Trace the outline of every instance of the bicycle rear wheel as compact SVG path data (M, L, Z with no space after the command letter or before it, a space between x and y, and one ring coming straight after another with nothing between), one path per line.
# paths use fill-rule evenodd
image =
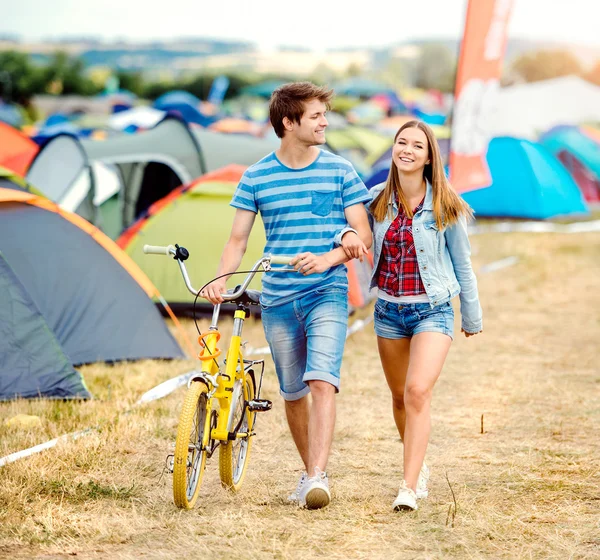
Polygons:
M221 483L225 487L235 492L239 491L246 473L251 447L252 437L248 436L243 438L237 438L221 444L219 454L219 467ZM234 411L231 429L232 431L242 420L238 431L250 433L253 429L256 412L249 412L242 388L242 381L238 380L235 385L231 405ZM248 402L255 398L254 380L250 375L245 375L245 381Z
M175 505L180 508L191 509L196 503L204 472L207 456L207 450L210 440L210 413L208 409L207 387L203 382L195 381L190 386L187 392L179 420L174 457L173 480L173 495Z

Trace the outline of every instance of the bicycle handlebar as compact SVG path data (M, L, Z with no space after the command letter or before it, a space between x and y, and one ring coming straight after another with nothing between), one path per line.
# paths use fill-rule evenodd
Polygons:
M290 263L293 257L281 256L277 256L271 255L270 257L269 255L270 263L270 264L283 265L290 265Z
M230 301L236 299L245 291L259 269L262 266L265 271L271 270L271 265L290 265L291 261L294 257L269 255L258 260L254 265L246 277L240 288L231 294L227 293L221 294L225 301ZM195 290L191 284L184 262L177 257L177 251L174 245L162 246L144 245L143 250L144 254L173 255L178 263L185 283L187 288L194 296L198 296L199 290ZM295 269L284 268L278 270L282 272L291 271L295 271Z
M171 245L167 246L161 246L147 245L147 244L143 246L143 252L146 254L155 254L164 255L175 254L175 247Z

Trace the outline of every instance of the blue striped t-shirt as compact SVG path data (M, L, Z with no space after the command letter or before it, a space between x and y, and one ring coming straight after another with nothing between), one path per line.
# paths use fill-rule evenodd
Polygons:
M264 253L279 256L294 256L303 252L311 252L319 256L334 249L334 236L348 224L343 210L352 205L369 201L371 196L349 161L322 149L318 157L308 166L300 169L292 169L281 163L274 152L270 154L246 170L231 201L231 206L261 214L265 229L266 241ZM271 272L263 274L261 303L266 306L281 305L318 288L332 284L343 288L347 287L346 267L342 264L331 268L323 273L305 276L296 272L276 272L276 265Z

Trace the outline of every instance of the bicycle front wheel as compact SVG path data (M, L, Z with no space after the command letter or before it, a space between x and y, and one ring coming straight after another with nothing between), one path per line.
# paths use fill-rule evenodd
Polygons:
M186 394L178 425L174 458L173 481L173 494L175 505L180 508L191 509L196 503L204 472L207 456L207 449L210 439L210 413L208 409L207 387L204 383L197 381L192 383Z
M219 455L219 465L221 484L235 493L240 490L246 472L251 448L252 437L248 435L247 437L239 438L221 444ZM232 431L240 423L239 432L249 434L253 429L256 412L250 412L247 408L242 382L238 380L234 387L233 397L231 405L234 411L231 427ZM255 396L255 389L253 379L250 375L245 375L245 382L247 401L253 400Z

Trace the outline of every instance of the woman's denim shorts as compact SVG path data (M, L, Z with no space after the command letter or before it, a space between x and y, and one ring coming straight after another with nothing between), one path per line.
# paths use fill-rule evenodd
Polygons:
M447 335L453 340L454 324L454 311L449 301L433 308L427 303L403 304L392 303L379 298L375 304L374 315L374 325L375 333L380 337L390 339L408 338L423 332L439 332Z

